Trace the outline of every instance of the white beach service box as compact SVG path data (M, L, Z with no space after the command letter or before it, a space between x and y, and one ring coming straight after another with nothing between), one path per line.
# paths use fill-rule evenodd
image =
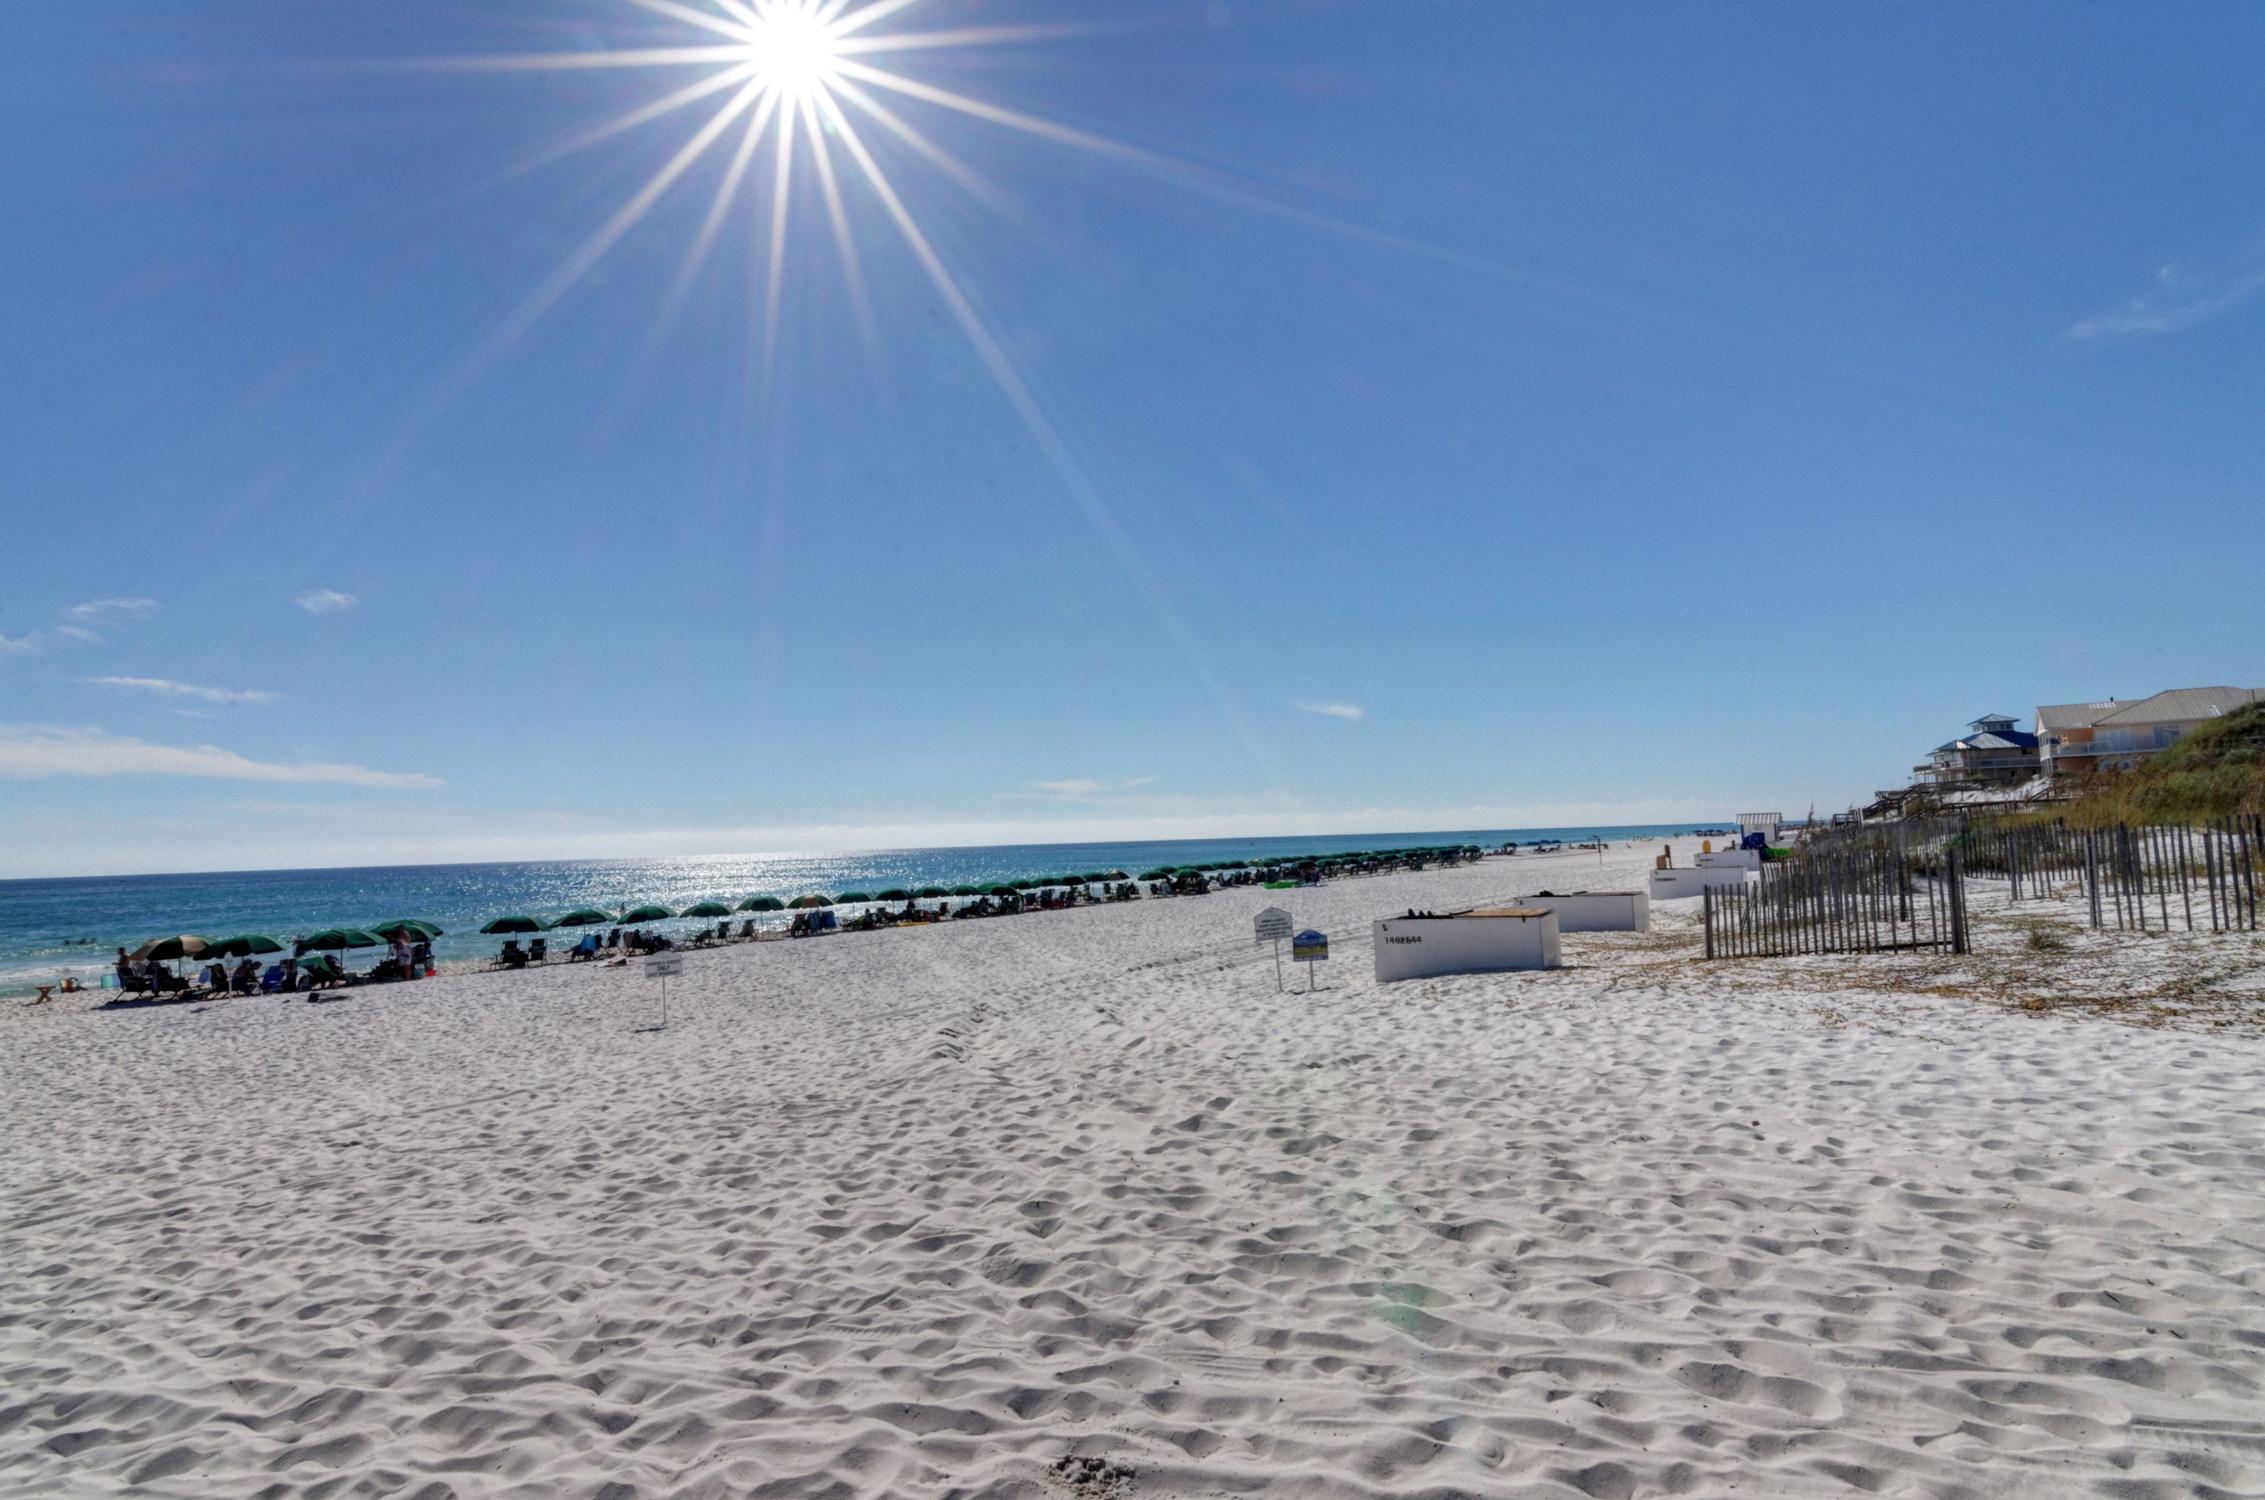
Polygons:
M1550 910L1557 914L1560 933L1596 931L1648 931L1650 898L1647 892L1585 892L1552 894L1523 895L1513 898L1512 904L1517 907Z
M1555 912L1528 907L1512 907L1436 915L1415 915L1378 921L1374 929L1374 960L1377 980L1383 982L1457 974L1558 968L1560 964L1559 922Z
M1653 901L1698 898L1706 888L1739 888L1747 883L1750 871L1733 867L1653 869L1649 878L1649 895Z
M1760 850L1746 849L1728 849L1696 855L1694 863L1703 868L1731 868L1750 871L1760 871L1764 860Z

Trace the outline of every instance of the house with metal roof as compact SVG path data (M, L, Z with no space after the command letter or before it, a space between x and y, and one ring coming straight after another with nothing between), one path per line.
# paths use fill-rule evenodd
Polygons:
M1991 713L1971 722L1966 734L1934 749L1928 761L1914 768L1919 786L1932 790L2014 786L2031 780L2039 771L2039 736L2018 730L2014 717Z
M2143 699L2040 706L2036 718L2041 766L2053 776L2081 775L2102 770L2127 770L2174 744L2193 729L2254 702L2265 701L2265 690L2221 686L2168 690Z

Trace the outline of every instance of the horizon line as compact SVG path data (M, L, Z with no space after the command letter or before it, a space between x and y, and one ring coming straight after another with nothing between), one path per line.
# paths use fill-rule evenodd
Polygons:
M1122 839L1067 839L1054 842L993 843L889 844L863 848L741 851L708 854L592 855L552 857L302 865L251 866L232 869L136 869L87 874L0 875L0 885L158 878L215 878L236 876L339 873L362 871L471 869L523 865L566 865L684 861L714 862L797 859L849 859L893 855L1015 849L1048 849L1110 845L1146 845L1263 843L1299 840L1350 843L1368 839L1406 839L1474 833L1535 834L1601 834L1640 829L1682 829L1720 822L1735 826L1735 817L1712 819L1662 819L1631 823L1590 823L1386 830L1351 833L1285 833Z

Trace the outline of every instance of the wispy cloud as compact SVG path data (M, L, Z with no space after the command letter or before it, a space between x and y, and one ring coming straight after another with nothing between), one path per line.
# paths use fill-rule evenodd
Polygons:
M162 696L193 699L219 704L256 704L276 701L278 694L262 690L236 690L208 687L162 679L116 676L99 676L87 680L94 685L145 692Z
M83 626L69 623L63 623L52 627L50 633L88 644L102 644L105 638L96 632Z
M2162 267L2154 287L2121 307L2080 320L2064 331L2070 340L2093 341L2175 332L2193 327L2228 310L2265 287L2265 265L2232 275L2208 275L2175 265Z
M1068 800L1089 800L1137 790L1157 784L1159 777L1148 775L1113 781L1087 777L1068 778L1034 783L1025 792L1000 794L1002 799L1033 798Z
M143 615L160 608L158 601L145 598L106 598L86 602L72 607L65 613L72 618L85 621L99 621L118 615Z
M295 597L294 604L311 614L320 615L341 612L355 607L359 601L353 594L330 589L304 591Z
M21 654L28 654L37 651L36 637L9 637L0 633L0 655Z
M35 780L62 777L166 776L291 784L327 784L396 789L425 789L443 785L438 779L424 774L387 772L351 764L263 762L211 745L166 746L90 728L72 729L32 726L0 726L0 777Z
M1366 716L1366 710L1361 706L1348 703L1331 701L1300 702L1295 706L1300 712L1350 721L1363 720Z

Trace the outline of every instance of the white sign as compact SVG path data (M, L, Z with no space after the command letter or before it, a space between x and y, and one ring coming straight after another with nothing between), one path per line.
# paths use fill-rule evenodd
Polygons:
M1289 940L1293 935L1293 925L1291 915L1282 909L1270 907L1258 913L1255 922L1256 939L1260 942Z
M647 976L655 978L682 975L684 964L682 954L662 953L649 956L644 960L644 971Z

